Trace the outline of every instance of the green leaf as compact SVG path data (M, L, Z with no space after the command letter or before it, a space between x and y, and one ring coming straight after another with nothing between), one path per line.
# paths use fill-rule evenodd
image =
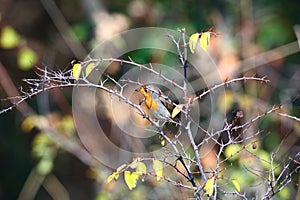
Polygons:
M153 160L153 168L155 172L157 181L158 181L162 178L163 172L163 165L161 161L157 160Z
M195 51L196 46L198 42L200 34L199 33L195 33L191 35L189 39L189 46L191 53L194 53Z
M270 166L271 161L269 153L263 150L259 150L257 153L257 155L260 159L261 163L264 168L270 170L271 168L271 164Z
M32 142L32 148L31 152L33 156L37 158L48 157L53 157L54 153L55 153L54 150L53 145L54 145L52 140L48 135L47 133L41 132L42 133L38 133L34 138Z
M278 197L280 197L278 199L284 200L293 199L291 197L292 191L291 193L290 188L286 187L285 187L278 193Z
M17 59L19 68L22 70L30 70L37 61L38 59L36 53L31 49L27 47L20 49L18 53L18 57Z
M230 162L231 161L235 161L238 157L237 153L238 155L238 153L241 149L240 145L236 144L232 144L228 146L227 146L224 153L226 158L228 158Z
M208 179L205 185L205 189L206 193L209 197L213 195L214 189L214 182L215 180L213 176L212 178Z
M0 46L5 49L9 49L14 48L18 46L20 42L20 37L18 33L10 26L6 26L4 27L3 27L1 32L0 35Z
M136 172L132 172L132 173L129 171L125 171L124 174L125 183L126 183L129 189L130 190L131 190L136 187L136 184L139 177L139 174Z

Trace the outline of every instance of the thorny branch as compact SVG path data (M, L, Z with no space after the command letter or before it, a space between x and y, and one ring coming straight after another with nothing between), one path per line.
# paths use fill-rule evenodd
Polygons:
M227 124L221 130L209 132L200 126L189 114L190 106L197 101L202 99L205 96L220 88L225 87L236 82L247 81L255 81L265 83L270 82L264 77L244 77L231 79L215 85L198 95L192 94L188 96L186 88L187 74L187 43L185 39L185 29L180 30L181 36L177 41L171 34L166 34L176 46L180 61L183 66L185 79L182 85L170 79L162 73L157 71L150 65L149 67L145 65L136 63L130 58L126 60L114 58L108 58L90 59L80 63L84 66L93 63L99 64L105 62L117 62L122 65L125 64L147 71L160 78L165 82L183 91L185 104L181 112L185 114L186 124L180 122L180 125L186 130L195 158L191 158L184 150L183 146L179 140L174 140L168 137L160 124L145 113L141 106L134 103L122 94L128 83L140 86L145 84L131 80L121 80L126 83L123 85L107 74L103 73L105 79L100 81L100 83L94 83L90 81L85 77L76 80L72 75L71 70L64 72L51 70L47 67L43 68L36 67L38 78L32 79L23 79L31 88L27 91L21 90L22 95L6 98L10 100L13 98L13 104L7 108L0 110L0 115L18 106L23 102L41 93L55 88L78 87L86 87L100 89L112 95L116 96L120 100L124 102L137 111L142 117L146 119L156 128L158 133L170 144L178 161L180 161L187 173L187 175L177 169L177 165L168 164L172 167L180 174L192 184L192 187L173 180L164 176L164 180L176 186L194 190L197 199L202 199L199 193L202 189L205 193L205 184L197 185L191 169L191 165L186 164L185 160L196 165L200 173L204 183L206 183L208 178L200 159L199 148L206 143L212 140L221 147L216 155L217 161L216 167L212 173L218 179L221 166L230 158L220 159L225 147L239 142L229 137L229 141L225 144L216 140L222 133L227 132L229 136L232 131L242 130L242 134L248 131L251 126L265 116L274 113L283 107L281 106L274 106L267 111L249 120L241 125ZM284 166L281 172L276 178L273 171L272 178L268 179L268 188L264 198L269 199L284 188L287 184L291 182L291 176L296 173L300 167L299 162L295 159L299 159L300 152L295 157L290 159L289 163ZM227 192L218 187L218 180L216 180L214 186L214 195L210 198L217 199L218 192L227 195L235 195L243 199L247 199L245 195L237 192ZM197 145L191 128L191 123L195 124L207 136ZM108 80L118 86L117 90L110 89L105 85ZM287 114L279 113L282 116L300 122L299 118ZM259 131L249 137L243 138L242 142L252 139L263 131ZM91 160L95 159L88 155L88 160L81 159L86 163L92 166ZM292 171L287 172L293 162L296 166ZM70 151L78 151L70 143L69 147ZM168 97L161 94L164 98L168 99ZM179 143L181 151L177 148ZM174 102L170 102L175 106L177 106Z

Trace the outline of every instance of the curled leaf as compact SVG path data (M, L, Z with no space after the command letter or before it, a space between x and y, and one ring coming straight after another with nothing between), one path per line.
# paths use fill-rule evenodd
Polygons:
M166 145L166 141L163 137L160 141L161 146L165 147L164 146Z
M139 174L136 172L132 172L132 173L129 171L125 171L124 174L125 183L126 183L129 189L130 190L131 190L136 187L136 184L139 177Z
M200 40L200 44L204 51L205 50L206 52L207 48L208 44L209 44L210 38L210 34L209 32L205 32L201 34Z
M72 74L75 79L78 80L82 69L82 67L81 63L75 63L73 66L72 70Z
M145 175L146 173L146 165L144 163L140 162L137 163L136 172L141 175Z
M93 69L95 65L94 63L89 63L86 68L85 71L85 77L88 77L91 72Z
M208 179L205 185L205 187L206 193L209 197L213 195L214 189L214 177L213 177L209 179Z
M177 116L181 111L183 107L183 104L179 104L181 105L178 105L173 109L171 117L173 118Z
M196 46L199 39L200 34L199 33L195 33L191 35L189 39L189 46L191 53L194 53L195 51Z
M141 177L142 175L141 180L144 181L144 176L142 176L146 174L146 165L144 163L140 162L137 163L136 171Z
M114 179L117 180L118 176L119 178L119 173L115 172L114 172L107 178L106 182L109 183Z
M238 192L240 192L240 185L237 180L232 180L232 182Z
M162 178L163 172L163 165L161 161L157 160L153 160L153 168L155 172L157 181L158 181Z

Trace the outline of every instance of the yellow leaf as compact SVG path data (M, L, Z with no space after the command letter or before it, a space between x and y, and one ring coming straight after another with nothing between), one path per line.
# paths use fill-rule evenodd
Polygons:
M146 174L146 165L144 163L140 162L137 163L136 172L141 175L142 175Z
M211 195L212 197L212 195L214 191L214 177L213 177L209 179L208 179L205 185L206 194L210 197Z
M114 172L107 178L106 182L109 183L114 179L116 180L117 179L119 175L119 173L115 172ZM116 177L117 175L117 178Z
M93 69L95 64L93 63L89 63L86 68L85 73L85 77L88 77L91 72Z
M237 180L232 180L232 182L238 192L240 192L240 185Z
M0 35L0 46L5 49L9 49L17 47L19 45L21 38L17 32L10 26L7 26L3 27L1 32Z
M135 168L137 167L137 163L140 161L140 157L137 157L129 166L134 169Z
M161 139L161 141L160 142L163 147L166 145L166 140L165 139Z
M78 80L82 69L82 65L79 63L75 63L73 66L72 73L73 77L77 80Z
M158 181L162 178L163 172L163 165L161 161L157 160L153 160L153 168L155 172L157 181Z
M201 34L200 40L200 44L202 48L206 51L207 49L208 43L209 45L210 38L210 34L209 32L205 32Z
M139 174L136 172L132 172L132 173L129 171L125 171L124 174L125 183L126 183L129 189L130 190L131 190L136 187L136 184L139 177Z
M200 34L199 33L195 33L191 35L189 39L189 46L191 53L194 53L195 51L196 45L197 45Z
M181 105L178 105L174 108L172 112L172 116L171 117L173 118L177 116L181 111L183 107L183 104L179 104Z
M21 48L18 53L18 57L17 59L19 68L22 70L27 70L31 69L36 62L37 62L38 58L37 54L31 49L27 47L23 47L25 48Z
M36 125L39 119L39 116L35 115L31 115L27 117L26 117L24 121L22 122L21 127L22 131L26 133L30 132Z
M114 178L115 180L116 182L119 177L120 173L117 173Z

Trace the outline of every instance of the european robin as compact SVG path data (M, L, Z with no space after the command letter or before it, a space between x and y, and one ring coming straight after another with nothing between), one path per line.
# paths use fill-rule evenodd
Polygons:
M145 85L136 90L137 91L141 93L144 97L144 101L146 106L149 110L153 117L159 120L163 120L165 122L163 126L163 130L166 135L171 139L178 133L179 129L180 122L179 121L179 115L177 115L173 120L171 117L170 111L172 111L175 107L171 102L167 100L162 97L162 92L157 88L151 85ZM165 142L164 138L160 137L161 143L163 147L165 143Z
M162 97L160 96L161 92L157 89L150 85L146 85L148 86L143 86L138 89L139 92L143 95L145 99L144 100L146 106L149 110L153 117L159 120L172 121L170 112L169 111L166 107L166 102L163 103Z

